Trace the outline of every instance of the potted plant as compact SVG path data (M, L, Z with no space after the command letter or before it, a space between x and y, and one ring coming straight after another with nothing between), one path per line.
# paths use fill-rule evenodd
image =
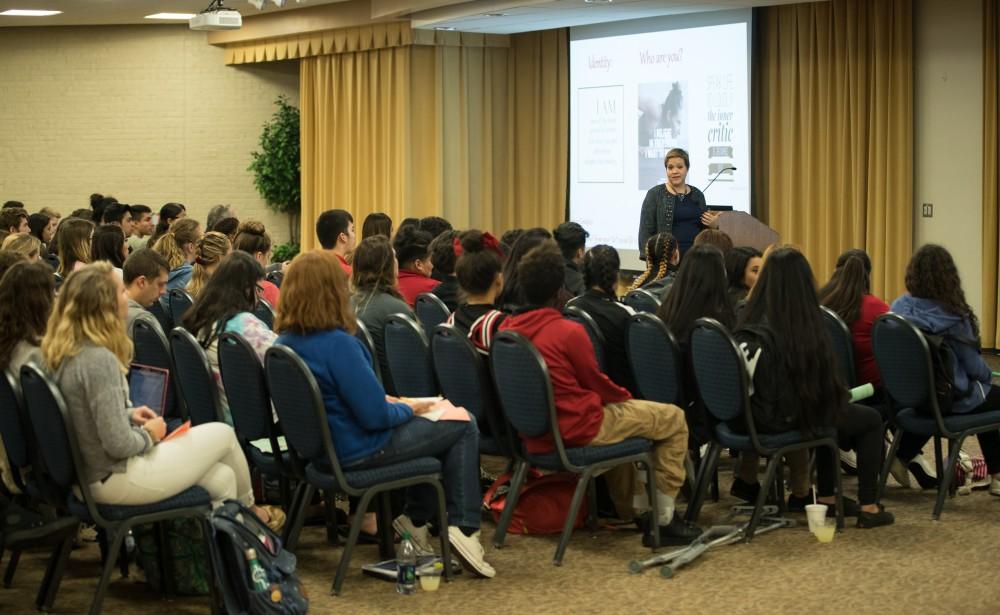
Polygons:
M259 144L260 151L251 152L252 161L248 169L254 173L254 185L265 202L272 211L288 215L290 243L275 247L275 254L293 255L298 252L299 226L298 222L301 208L300 161L300 112L283 95L276 100L277 109L270 120L263 127Z

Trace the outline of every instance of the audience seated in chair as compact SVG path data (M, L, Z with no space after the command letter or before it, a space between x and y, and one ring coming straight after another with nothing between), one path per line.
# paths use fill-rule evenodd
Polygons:
M543 242L552 239L551 233L543 228L538 227L525 230L520 234L512 246L504 264L503 273L503 286L499 295L496 300L497 306L506 313L513 313L528 303L520 283L518 268L521 260L526 253ZM572 297L563 287L560 291L557 303L554 307L561 310Z
M160 237L168 231L174 223L186 217L186 209L184 205L179 203L167 203L159 210L158 221L155 227L152 235L145 246L153 248Z
M232 251L232 245L227 236L217 231L206 232L196 245L196 251L191 280L185 289L192 298L196 299L218 267L222 259Z
M393 233L393 223L391 217L382 212L376 212L368 215L363 222L361 240L376 235L381 235L391 240Z
M725 258L734 247L733 241L727 233L716 228L706 228L698 233L695 237L692 245L695 246L704 244L715 245L722 253Z
M281 335L277 342L293 349L306 363L314 374L322 394L335 447L341 464L351 470L374 468L424 456L438 457L442 463L449 519L448 538L456 553L473 572L483 577L494 577L495 571L483 558L484 552L479 540L481 497L479 482L478 429L475 421L430 421L418 417L430 409L431 402L404 401L388 396L376 378L372 366L373 359L354 335L356 325L349 304L347 279L336 258L319 251L302 254L290 265L284 281L284 301L275 326ZM435 511L434 490L425 484L407 489L406 511L392 523L399 533L409 532L420 553L433 552L427 524ZM363 240L362 246L369 242L384 241L381 236Z
M452 224L447 220L438 216L429 216L421 218L417 224L418 229L429 234L432 241L444 232L453 230Z
M759 274L763 261L761 252L755 248L746 246L740 246L732 249L725 257L725 263L729 289L729 293L734 305L738 302L745 300L753 287Z
M332 253L337 259L349 278L352 274L352 266L348 263L347 256L353 252L356 246L356 234L353 216L347 211L339 209L333 209L322 213L316 221L316 233L322 249Z
M645 526L644 544L652 544L651 530L658 527L660 544L686 544L699 535L699 531L674 514L676 496L685 478L684 462L688 434L682 410L676 406L632 399L628 391L616 385L600 372L593 352L581 351L589 347L590 341L582 326L563 317L554 307L564 283L564 259L554 240L546 240L528 252L517 267L520 283L530 307L506 319L499 329L518 333L531 341L545 360L551 379L560 431L567 447L612 445L630 437L643 437L654 441L654 460L658 503L660 512L659 519L640 518L639 523ZM623 465L605 474L618 515L624 519L634 518L633 503L638 501L640 510L648 505L644 489L637 489L634 465ZM536 455L555 450L551 433L541 437L523 439L527 450Z
M643 289L655 294L663 304L674 281L680 261L680 253L677 240L668 232L661 232L649 238L644 249L646 269L634 282L629 290Z
M422 293L432 292L439 282L432 277L433 263L430 258L430 247L433 237L428 233L412 226L404 226L399 229L393 241L393 245L398 263L398 272L397 281L399 292L411 310L415 306L416 297Z
M58 274L65 277L74 271L89 263L91 256L91 238L94 232L95 226L91 221L75 218L69 218L60 225L57 231L57 240L59 260Z
M560 224L553 232L553 236L563 255L565 263L565 277L564 287L569 294L574 297L582 295L587 288L581 268L583 261L586 243L589 233L578 223L570 221Z
M17 252L24 255L28 260L33 262L41 259L43 247L41 242L32 235L24 233L8 235L0 244L0 249Z
M460 234L458 231L450 230L441 233L430 244L430 257L433 266L432 277L440 282L430 291L443 301L450 312L454 312L459 304L459 284L455 274L456 254L454 243Z
M495 304L503 284L502 270L504 257L498 241L490 233L477 230L469 230L462 233L453 248L458 255L455 266L457 280L465 300L449 317L447 322L466 334L481 353L488 354L491 342L500 324L506 316Z
M979 320L966 300L956 264L948 251L939 245L927 244L918 249L907 266L905 281L907 293L892 302L891 311L905 318L925 332L943 337L945 345L952 350L957 360L954 364L954 396L951 413L955 415L1000 411L1000 387L991 384L992 371L981 356ZM1000 432L992 431L976 434L991 477L989 493L1000 497Z
M168 262L160 253L148 248L143 248L133 252L125 262L123 268L123 279L128 297L128 312L126 320L126 331L131 335L133 323L138 319L146 320L156 329L162 331L162 327L154 315L148 311L151 306L166 294L166 286L169 270Z
M184 218L175 222L156 242L153 248L166 258L170 268L167 285L167 290L186 288L191 278L193 271L193 265L196 255L196 244L201 239L202 233L199 222L191 218ZM164 304L164 308L169 307Z
M218 351L218 339L224 333L237 333L249 342L262 362L265 354L277 337L253 312L258 300L258 287L264 276L264 270L254 258L245 252L235 251L223 259L215 275L210 278L196 301L185 313L182 326L195 337L206 352L213 377L219 389L220 400L227 423L232 424L231 417L219 370Z
M260 265L262 270L266 271L270 260L272 248L272 241L263 224L255 221L247 221L240 224L233 246L233 251L242 251L252 256ZM265 279L261 279L259 283L263 298L273 307L278 307L280 292L278 286Z
M154 230L154 226L152 222L152 211L147 205L139 204L131 204L132 224L132 234L128 239L129 248L132 251L148 247L148 241Z
M123 327L129 305L124 286L107 263L94 263L70 275L61 287L42 345L44 360L65 398L91 492L98 502L115 505L140 505L165 500L197 484L208 492L215 507L233 497L249 507L255 505L247 462L231 427L221 423L199 425L177 438L163 442L166 431L164 420L147 407L128 408L128 385L125 378L133 350ZM256 507L257 514L265 521L277 522L280 515Z
M117 273L121 273L124 262L128 255L128 248L125 234L119 226L104 224L95 229L91 242L91 262L105 261L110 263Z
M770 253L737 327L735 337L745 355L752 384L751 409L759 433L779 433L797 429L807 434L819 435L834 428L841 448L857 450L858 502L844 496L844 515L857 517L857 527L870 528L892 524L895 519L876 502L882 449L883 425L879 412L866 406L848 403L847 390L834 366L836 362L817 298L815 280L809 263L798 250L784 247ZM839 463L827 450L816 452L818 502L834 505L835 472L839 472ZM741 423L730 425L733 430L745 431L747 427Z

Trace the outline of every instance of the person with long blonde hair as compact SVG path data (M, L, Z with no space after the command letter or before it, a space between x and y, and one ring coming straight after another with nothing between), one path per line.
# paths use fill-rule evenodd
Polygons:
M219 232L211 231L206 233L196 244L196 253L191 280L187 286L187 291L195 300L203 288L218 267L223 258L231 252L232 246L227 236Z
M190 281L193 271L193 263L196 257L196 246L202 235L199 221L190 218L182 218L174 223L156 242L153 248L167 259L170 269L167 286L168 291L177 288L184 289Z
M120 277L113 274L111 264L99 261L69 275L62 285L41 344L43 360L63 394L71 420L70 425L79 446L85 478L97 502L113 505L145 505L175 496L196 484L208 491L214 507L233 497L248 506L254 506L253 493L247 462L231 427L220 422L195 426L182 436L165 442L166 426L163 419L148 407L129 407L129 391L126 377L134 350L123 325L128 312L128 295ZM273 523L281 520L269 510L255 509L262 520Z
M0 249L13 251L23 254L28 260L33 262L39 260L42 244L37 238L29 234L15 234L6 237L0 245Z
M59 262L57 273L63 276L67 276L75 270L89 263L91 258L91 241L95 226L91 221L78 218L69 218L58 227L56 242L58 246Z

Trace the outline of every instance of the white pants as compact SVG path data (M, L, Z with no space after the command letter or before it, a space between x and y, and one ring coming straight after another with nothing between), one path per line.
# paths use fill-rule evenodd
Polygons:
M128 459L126 473L115 473L104 482L91 483L90 488L96 502L112 505L139 505L153 503L173 496L195 485L202 487L209 493L214 508L225 500L235 498L247 506L253 506L253 494L248 465L232 428L225 424L216 422L197 426L175 439L159 443L147 454Z

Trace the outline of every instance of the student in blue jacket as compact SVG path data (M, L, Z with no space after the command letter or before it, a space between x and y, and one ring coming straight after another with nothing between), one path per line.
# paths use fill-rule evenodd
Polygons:
M430 409L430 402L405 401L386 395L373 370L371 356L355 336L356 320L350 307L347 277L337 259L325 252L316 251L303 254L296 258L285 273L275 329L280 335L276 342L291 348L303 359L315 376L324 401L331 433L340 463L351 470L384 466L420 457L433 456L441 460L449 523L448 537L453 549L471 571L483 577L495 577L495 569L484 560L484 551L479 539L481 497L479 479L478 431L475 420L435 422L419 417ZM427 523L435 512L434 490L426 484L408 488L405 513L394 520L393 526L399 533L408 532L420 552L433 554Z
M977 317L966 301L957 268L951 254L940 245L928 244L918 249L911 258L906 270L905 283L908 293L895 300L891 306L891 311L902 316L924 331L942 336L957 358L953 376L954 388L953 414L979 413L1000 410L1000 387L991 385L991 370L980 354L979 325ZM979 443L992 479L989 491L992 495L1000 496L1000 431L978 433Z

